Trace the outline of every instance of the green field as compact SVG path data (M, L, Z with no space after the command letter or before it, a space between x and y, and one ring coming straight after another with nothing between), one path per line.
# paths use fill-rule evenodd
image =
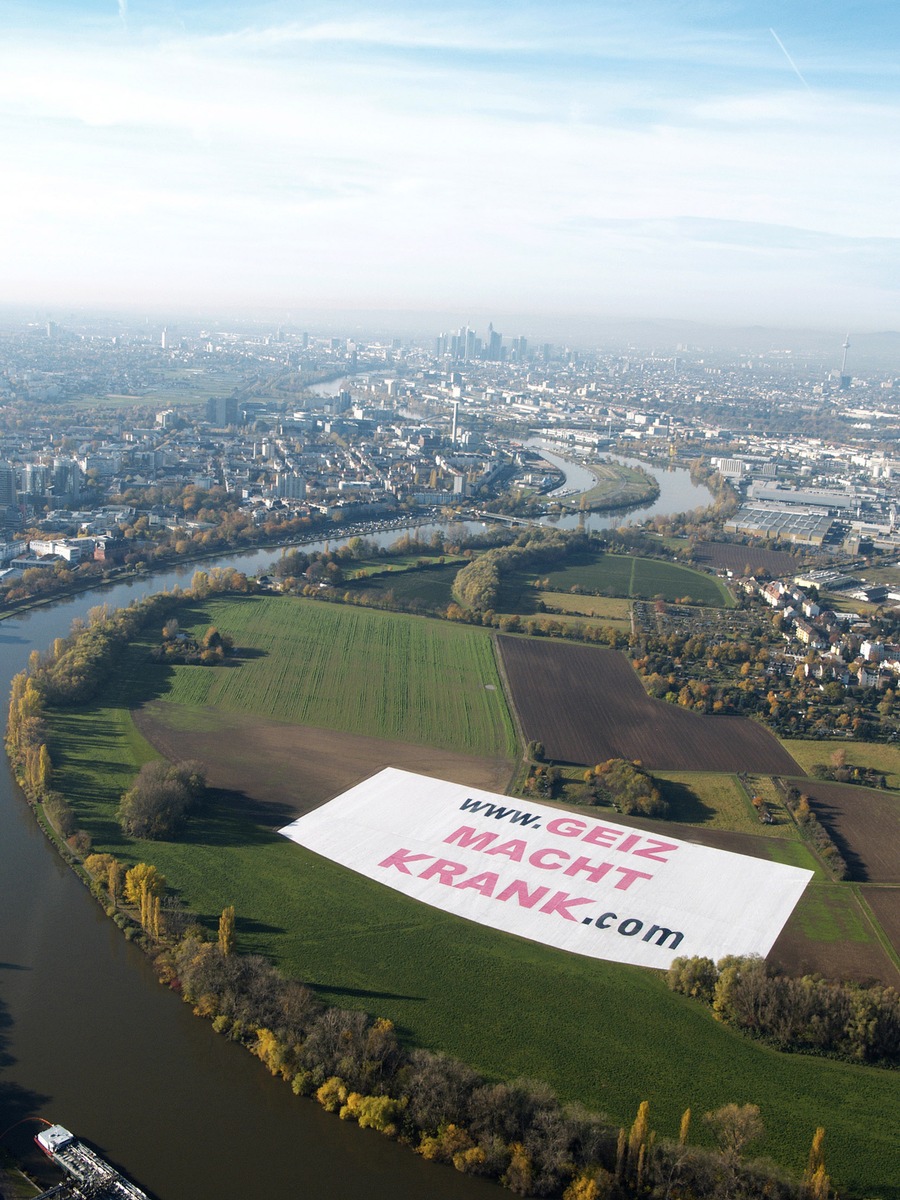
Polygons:
M430 610L445 610L452 600L452 583L465 561L460 560L454 563L425 569L413 569L390 571L382 565L376 574L368 574L350 581L346 586L351 595L359 590L387 596L391 594L401 604L417 603Z
M740 783L734 776L714 773L656 771L653 775L669 805L668 819L682 823L747 833L771 835L773 827L761 825Z
M545 572L522 573L517 582L520 590L534 585L535 580L540 580L545 589L555 592L569 592L575 587L607 596L650 599L660 595L669 602L688 599L693 603L713 607L728 607L734 603L727 589L717 578L678 564L652 559L610 554L592 554L568 560L565 565ZM512 578L506 590L510 595L514 591ZM504 599L503 611L514 611Z
M561 610L562 614L587 617L597 622L627 631L631 629L630 604L627 600L596 596L576 595L566 592L540 591L537 598L550 610ZM553 615L560 616L556 611Z
M332 1002L390 1016L409 1043L442 1048L494 1076L546 1078L566 1099L578 1099L628 1124L640 1100L650 1099L653 1124L664 1135L674 1135L687 1104L698 1114L730 1101L759 1103L768 1133L759 1148L799 1174L814 1130L821 1123L828 1131L828 1168L842 1191L900 1200L900 1155L893 1132L900 1119L895 1073L767 1050L718 1024L703 1006L668 991L660 974L570 955L445 915L335 866L251 822L229 793L218 794L177 843L126 842L114 821L114 810L138 763L153 753L132 725L128 707L142 697L242 711L364 732L477 751L477 723L454 714L453 703L462 696L461 709L483 694L497 705L502 692L485 692L484 681L495 678L489 637L479 630L389 614L273 597L223 600L194 608L193 624L201 630L211 623L232 634L244 654L232 666L156 668L146 661L146 646L135 644L99 705L53 715L54 785L67 795L98 850L109 849L131 861L153 861L211 928L225 903L237 905L240 949L265 954ZM411 692L427 683L451 707L422 713L418 703L406 705L402 734L383 695L387 677L396 683L405 667ZM772 841L773 857L809 855L802 844ZM489 718L511 746L512 732L488 703Z
M831 764L831 756L838 751L843 751L848 765L870 767L885 775L888 789L900 789L900 744L844 740L780 739L788 752L807 773L811 772L813 766L818 763Z
M568 496L557 497L556 501L563 508L584 510L626 507L643 502L657 493L658 489L652 477L638 469L613 460L606 462L583 464L594 474L595 484L588 490Z
M515 757L516 741L497 672L490 633L477 628L354 607L322 604L288 597L260 597L213 602L194 614L194 631L201 635L210 624L233 637L238 653L233 663L200 671L193 667L158 668L167 671L166 698L177 704L253 714L278 720L452 749L476 755Z

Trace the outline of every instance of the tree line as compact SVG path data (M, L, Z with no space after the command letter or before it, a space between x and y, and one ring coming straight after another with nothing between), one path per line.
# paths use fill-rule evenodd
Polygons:
M715 964L707 956L675 959L666 975L669 987L674 991L696 998L711 1006L717 1018L744 1033L767 1042L781 1050L828 1056L877 1066L894 1067L900 1064L900 996L893 988L878 984L867 986L828 982L813 974L799 978L782 975L758 956L728 956Z
M453 583L453 596L462 609L477 612L483 612L496 609L504 574L539 564L550 565L570 555L586 551L590 545L590 539L581 531L568 533L540 528L530 528L518 535L511 545L488 550L459 571Z

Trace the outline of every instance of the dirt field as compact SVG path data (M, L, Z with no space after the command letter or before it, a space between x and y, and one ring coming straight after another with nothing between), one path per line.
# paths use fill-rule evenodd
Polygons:
M814 941L804 933L800 916L794 912L768 955L768 961L791 975L819 974L828 979L847 981L869 982L876 980L896 988L900 982L900 974L879 943L874 940L862 942L845 938L839 941Z
M537 640L502 637L498 640L513 699L527 741L542 741L547 759L562 763L590 765L615 757L640 760L648 769L798 774L800 770L776 739L758 724L741 718L702 716L648 697L627 659L618 652Z
M713 542L699 542L696 547L694 558L697 563L721 570L731 570L737 575L744 575L748 565L751 573L766 571L776 577L796 574L801 568L805 560L803 556L795 557L787 552L768 549L758 546Z
M800 787L809 797L812 808L821 823L827 830L848 864L852 879L861 882L870 882L900 884L900 801L895 794L878 789L839 784L808 781Z
M132 712L139 731L159 752L171 760L198 759L207 765L209 785L236 793L262 824L275 829L330 799L388 765L501 793L506 791L514 765L507 760L476 758L453 752L310 727L291 725L212 710L201 712L158 701Z
M900 954L900 887L878 887L861 888L863 898L870 908L896 951Z

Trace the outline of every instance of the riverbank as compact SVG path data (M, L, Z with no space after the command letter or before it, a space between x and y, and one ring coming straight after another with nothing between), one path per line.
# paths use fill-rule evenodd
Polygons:
M630 467L616 461L581 464L593 475L595 482L594 486L585 491L577 492L570 496L560 495L554 498L560 506L571 511L588 512L607 512L619 509L625 510L650 503L660 495L659 485L653 477L638 467Z

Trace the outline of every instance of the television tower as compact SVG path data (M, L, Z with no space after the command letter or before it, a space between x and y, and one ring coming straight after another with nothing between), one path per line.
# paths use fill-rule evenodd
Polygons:
M842 346L843 352L840 373L840 389L845 390L849 389L852 380L851 376L847 375L846 370L847 353L850 347L849 331Z

